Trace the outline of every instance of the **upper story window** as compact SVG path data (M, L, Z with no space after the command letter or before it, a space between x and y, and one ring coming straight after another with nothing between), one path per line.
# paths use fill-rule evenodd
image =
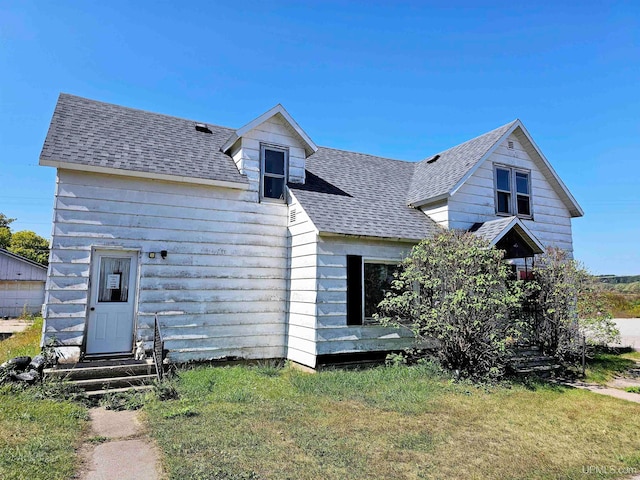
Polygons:
M531 217L531 189L530 172L528 171L502 166L495 166L496 211L498 214L511 215L515 215L523 217Z
M287 178L288 149L266 145L261 145L261 198L285 200L285 187Z

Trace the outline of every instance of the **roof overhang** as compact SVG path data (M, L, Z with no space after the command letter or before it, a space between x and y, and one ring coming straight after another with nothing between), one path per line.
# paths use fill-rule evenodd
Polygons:
M314 153L318 150L317 146L280 103L258 117L237 130L230 137L221 148L224 153L228 153L229 149L244 135L276 115L281 115L292 131L297 135L304 146L306 155L308 156Z
M580 217L584 215L584 212L544 155L535 143L521 121L518 118L513 124L480 159L472 168L467 171L464 175L449 192L449 196L455 194L461 187L511 134L513 133L523 145L529 155L538 166L569 211L572 217ZM431 203L429 199L421 203Z
M509 232L514 231L526 244L535 254L540 254L545 251L545 247L525 225L518 217L507 217L482 223L473 227L469 231L477 236L483 238L489 242L490 246L494 246L504 238Z
M362 240L387 242L391 241L412 244L417 244L424 239L415 239L396 237L386 237L370 236L353 234L349 234L339 233L327 231L318 231L318 236L329 237L335 237L357 239Z
M173 175L151 172L146 172L98 166L94 166L54 160L44 159L40 158L39 164L43 166L49 166L62 169L121 176L184 183L213 186L217 186L226 188L244 190L248 189L248 182L232 182L219 180Z
M4 249L0 248L0 254L3 254L11 258L16 260L27 264L31 266L39 268L47 272L47 267L32 260Z

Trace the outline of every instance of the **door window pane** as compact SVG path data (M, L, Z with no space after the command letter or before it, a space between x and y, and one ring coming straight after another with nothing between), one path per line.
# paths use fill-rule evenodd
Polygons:
M285 153L282 151L278 151L266 149L264 150L265 160L265 172L268 173L280 175L284 175Z
M98 291L98 302L128 302L129 278L131 258L123 258L101 257Z

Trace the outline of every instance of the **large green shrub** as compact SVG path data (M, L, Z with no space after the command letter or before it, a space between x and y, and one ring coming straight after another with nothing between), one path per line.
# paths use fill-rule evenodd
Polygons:
M484 241L469 233L447 230L416 245L402 264L394 284L394 292L389 292L380 305L382 322L410 328L418 339L437 339L441 345L437 351L443 366L458 371L462 376L475 377L500 376L504 371L508 349L508 339L516 334L517 322L510 319L510 313L520 304L519 282L510 281L510 267L503 261L503 251L492 248Z

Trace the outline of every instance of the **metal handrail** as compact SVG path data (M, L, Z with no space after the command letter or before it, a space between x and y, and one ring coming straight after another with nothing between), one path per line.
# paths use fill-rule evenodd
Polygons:
M162 381L164 374L164 359L165 357L164 342L160 328L157 313L156 313L154 317L154 330L153 353L153 357L156 368L157 376L159 381Z

